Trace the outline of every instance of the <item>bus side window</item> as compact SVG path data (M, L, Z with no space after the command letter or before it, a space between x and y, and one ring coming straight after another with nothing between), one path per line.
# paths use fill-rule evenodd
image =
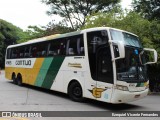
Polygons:
M59 44L58 55L65 55L66 53L65 54L66 45L64 40L62 39L58 40L61 42Z
M30 57L34 57L33 58L37 57L37 51L38 53L37 46L38 45L33 45L31 48L31 52Z
M48 56L54 56L58 54L58 46L57 41L54 41L54 40L50 42L49 45L48 52Z
M45 57L47 53L48 44L44 43L41 43L37 44L37 50L36 57Z
M16 52L17 56L16 58L20 58L20 48L18 48L20 47L16 48Z
M54 53L52 49L51 50L52 46L52 43L50 42L48 46L48 51L47 56L53 56Z
M11 48L8 48L7 51L7 57L6 55L7 59L11 59Z
M67 40L66 47L66 55L69 55L69 46L70 40Z
M17 58L17 55L16 48L13 48L12 51L11 59L12 57L12 59Z
M23 46L19 48L19 58L23 58L24 56L24 47Z
M70 56L75 55L84 55L84 47L83 36L81 35L76 35L78 36L69 37L67 41L66 48L66 55L72 55Z
M26 58L30 57L30 46L28 45L29 46L25 46L24 53L24 57Z
M78 55L84 55L84 45L83 40L80 36L78 39L77 37L77 51Z

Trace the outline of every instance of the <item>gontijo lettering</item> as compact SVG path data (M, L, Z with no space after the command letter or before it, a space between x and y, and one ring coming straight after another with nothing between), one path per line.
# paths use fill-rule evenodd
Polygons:
M31 60L16 60L15 64L18 65L31 65Z

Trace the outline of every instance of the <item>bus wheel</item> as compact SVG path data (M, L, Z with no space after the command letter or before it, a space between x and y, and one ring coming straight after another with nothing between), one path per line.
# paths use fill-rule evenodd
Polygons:
M13 83L16 84L17 84L17 80L15 74L13 74L12 77Z
M73 84L72 82L70 86L69 84L69 88L68 93L70 97L73 101L80 102L84 100L84 98L82 96L82 89L79 83L77 82L73 82Z
M22 86L23 82L22 84L22 79L21 75L18 75L17 78L17 84L18 86Z

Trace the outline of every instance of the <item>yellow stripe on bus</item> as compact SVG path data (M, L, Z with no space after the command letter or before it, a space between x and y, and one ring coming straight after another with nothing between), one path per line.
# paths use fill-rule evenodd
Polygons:
M23 83L28 83L26 84L34 85L34 84L36 80L36 78L39 72L41 67L44 60L44 58L37 58L33 67L34 68L23 68L11 67L7 67L5 68L6 74L6 78L11 79L12 79L11 76L12 78L12 74L14 71L16 75L16 77L19 72L22 76Z

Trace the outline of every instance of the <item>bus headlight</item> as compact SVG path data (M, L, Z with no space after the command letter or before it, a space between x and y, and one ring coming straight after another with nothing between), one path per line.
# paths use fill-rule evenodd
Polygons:
M116 89L124 91L129 91L127 86L117 85L116 84L115 89Z

